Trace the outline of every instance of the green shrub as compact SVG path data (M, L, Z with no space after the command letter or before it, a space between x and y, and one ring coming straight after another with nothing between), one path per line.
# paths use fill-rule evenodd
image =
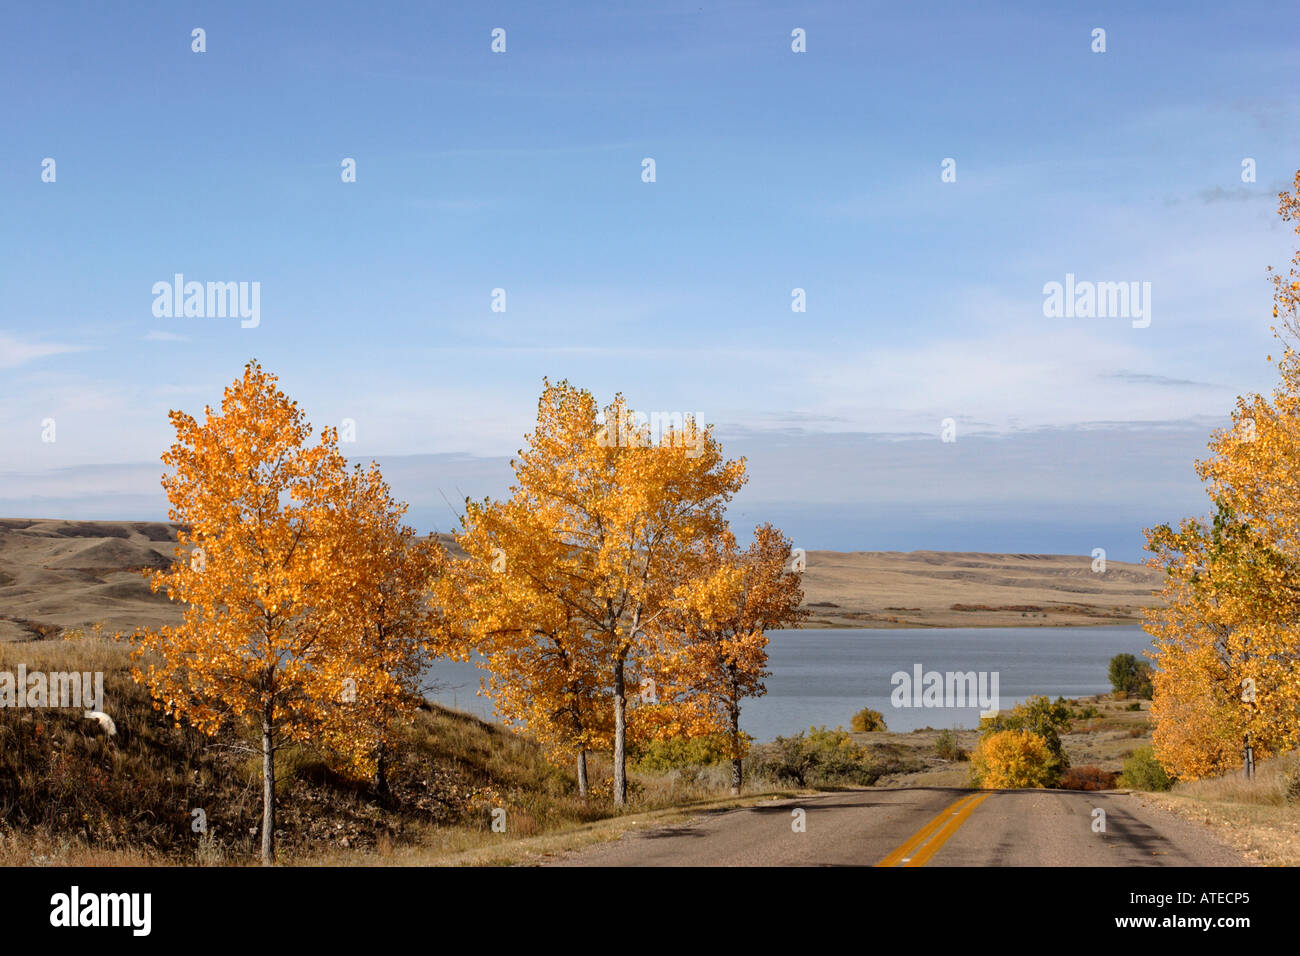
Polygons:
M1147 791L1168 791L1174 780L1156 758L1152 746L1136 748L1125 760L1119 782L1122 787Z
M1117 655L1111 659L1108 670L1109 678L1115 693L1123 695L1149 699L1153 696L1152 671L1149 663L1140 660L1133 654L1124 653Z
M958 761L968 759L968 753L959 746L957 735L953 730L947 729L940 732L935 743L936 754L941 760Z
M772 743L756 749L750 761L750 771L756 775L765 775L778 782L801 786L872 785L879 776L866 749L854 742L850 734L841 727L829 731L823 726L788 737L779 737Z
M885 719L881 712L869 708L865 708L852 716L850 724L852 730L856 732L868 732L887 731Z
M647 773L665 773L669 771L715 764L729 759L726 737L719 735L708 735L691 738L678 738L650 741L640 747L635 765L638 770Z

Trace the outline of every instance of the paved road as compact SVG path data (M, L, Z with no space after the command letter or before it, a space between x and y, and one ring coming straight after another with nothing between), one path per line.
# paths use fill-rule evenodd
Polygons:
M744 809L706 812L684 824L648 828L612 842L556 857L549 865L604 866L786 866L798 865L1011 866L1233 866L1247 863L1239 853L1217 842L1203 829L1166 812L1143 806L1138 795L1039 790L982 792L951 788L901 788L853 791L772 802ZM1105 832L1094 832L1095 809L1104 810ZM797 810L802 810L803 832L797 832Z

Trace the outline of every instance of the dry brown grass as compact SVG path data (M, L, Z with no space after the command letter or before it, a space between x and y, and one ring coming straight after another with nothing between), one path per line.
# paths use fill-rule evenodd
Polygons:
M1258 763L1254 779L1246 780L1239 772L1212 779L1178 782L1168 794L1143 794L1142 799L1212 828L1225 841L1240 850L1253 861L1266 865L1300 866L1300 803L1287 801L1288 782L1300 774L1300 751Z
M260 756L246 751L233 731L213 739L174 725L154 709L145 690L129 678L128 647L103 638L75 634L68 640L0 643L0 670L103 671L106 709L118 725L118 735L107 738L77 711L55 708L0 710L0 865L243 865L255 862L260 809ZM608 795L613 771L608 755L594 755L588 768L595 793L590 800L577 795L572 769L554 766L534 741L469 715L433 705L400 733L390 777L392 800L382 805L370 786L337 778L320 755L305 747L286 748L277 759L277 842L282 863L490 863L521 859L614 835L644 816L690 812L728 799L729 768L720 766L651 773L630 772L630 807L616 812ZM755 778L747 783L746 794L797 792ZM206 811L210 831L204 838L190 830L192 808ZM506 834L491 830L491 810L506 810Z

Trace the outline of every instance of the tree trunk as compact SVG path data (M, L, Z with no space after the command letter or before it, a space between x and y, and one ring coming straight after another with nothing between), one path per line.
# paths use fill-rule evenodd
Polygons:
M275 860L274 836L275 824L275 789L274 766L273 727L270 711L264 712L262 728L263 768L263 811L261 849L261 860L263 865L273 865Z
M730 740L732 751L731 795L738 796L741 790L743 773L742 760L740 756L740 735L739 724L740 710L737 665L733 662L728 664L730 683L728 704Z
M580 796L586 799L589 795L587 768L587 751L584 749L579 751L577 758L577 779Z
M387 805L390 797L390 790L387 773L388 761L387 747L381 744L378 749L377 756L375 778L375 789L381 804Z
M739 752L740 742L738 720L739 722L739 705L733 700L730 704L730 741L733 755ZM741 790L743 771L741 757L733 756L731 770L731 795L738 796Z
M626 714L625 667L624 661L620 660L615 663L613 687L614 694L615 724L614 752L613 756L614 772L613 803L617 806L625 806L627 799L626 756L625 748L626 738Z

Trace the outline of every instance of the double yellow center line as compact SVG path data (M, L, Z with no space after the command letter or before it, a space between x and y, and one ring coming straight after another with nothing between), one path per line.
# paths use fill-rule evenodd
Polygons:
M884 867L900 866L923 866L963 824L977 806L991 795L990 790L966 795L944 809L911 837L893 851L876 865Z

